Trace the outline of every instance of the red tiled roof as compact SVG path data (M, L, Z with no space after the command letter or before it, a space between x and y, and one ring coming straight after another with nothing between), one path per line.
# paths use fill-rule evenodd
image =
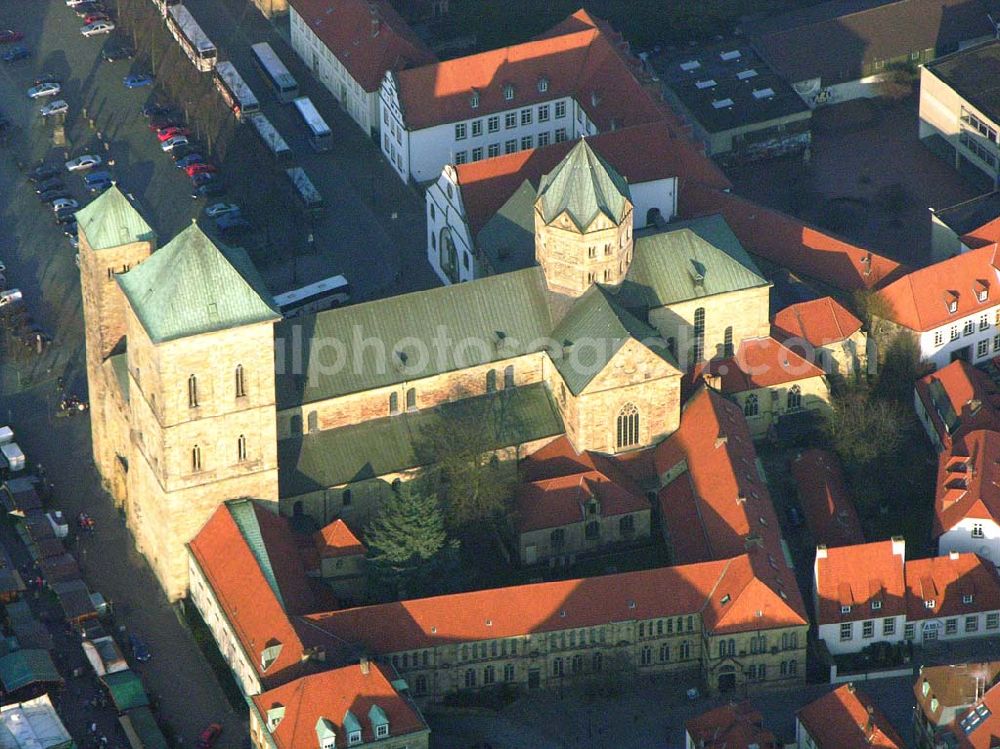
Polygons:
M969 710L960 712L947 728L956 739L955 749L995 749L997 745L997 738L1000 734L1000 686L995 685L988 689L981 699L971 706ZM963 721L969 721L971 717L974 722L974 727L968 733L963 726ZM972 718L974 710L979 719Z
M830 548L824 553L818 549L815 565L815 582L819 624L865 620L875 616L888 617L906 614L906 580L904 574L904 560L905 552L902 541L885 540L871 543ZM881 601L881 607L876 610L872 608L872 601ZM899 544L899 554L893 554L894 542ZM842 607L851 607L847 613L842 613Z
M916 392L943 446L948 449L954 440L963 434L979 429L1000 430L1000 392L987 374L963 360L957 360L918 380L915 386ZM944 410L949 423L942 416Z
M438 645L449 642L466 642L548 632L603 623L701 613L709 631L739 631L761 627L799 626L807 622L778 596L761 584L757 586L748 554L734 559L624 573L590 578L531 584L383 604L307 616L308 621L339 639L384 654Z
M826 450L812 449L799 454L791 463L791 471L797 485L798 494L806 522L816 543L831 547L865 543L861 524L850 496L836 455Z
M832 297L827 296L819 299L794 304L778 312L771 321L775 336L782 340L793 338L804 340L814 347L820 347L845 340L861 329L863 323Z
M975 249L983 246L1000 242L1000 216L962 236L961 242L971 249Z
M344 556L363 555L367 552L366 548L342 519L336 519L314 534L315 544L321 558L330 558Z
M887 317L898 324L915 331L928 331L991 308L1000 303L1000 279L996 263L997 245L988 245L911 272L881 289L879 294L888 306ZM986 300L980 303L978 296L979 290L986 290ZM955 303L955 312L948 310L951 303Z
M817 749L904 749L905 744L888 720L867 696L855 688L853 684L845 684L797 711L798 719L816 744Z
M721 390L726 393L737 393L755 389L772 387L811 378L824 376L823 370L771 337L742 340L734 357L712 361L709 366L721 379Z
M699 749L776 749L779 744L774 734L763 727L763 715L748 701L721 706L697 716L685 722L685 730L693 745Z
M668 118L677 123L675 116L663 102L657 99L637 80L638 66L619 46L624 44L619 36L581 11L543 36L517 45L400 71L396 74L399 94L408 129L417 130L565 97L573 97L601 131L643 123ZM509 84L514 87L514 99L509 101L504 98L504 88ZM479 106L473 110L469 101L474 90L479 93ZM542 77L549 83L544 91L539 90Z
M606 517L649 510L649 502L640 494L636 494L616 483L600 471L592 470L528 483L520 487L515 498L516 527L519 533L563 526L585 521L583 506L591 497L599 501L601 516Z
M805 608L792 570L785 561L778 522L767 486L757 472L756 454L746 420L740 407L708 388L703 388L684 405L678 430L654 450L658 475L664 476L684 460L687 469L659 492L661 516L667 529L676 562L686 563L735 557L750 549L754 575L771 589L769 594L780 596L792 610L804 617Z
M994 686L1000 676L1000 661L952 664L933 666L922 666L913 687L913 691L916 705L933 727L940 726L945 711L960 710L976 703L984 691ZM961 718L968 710L964 710L958 714Z
M935 502L935 512L932 535L936 538L954 527L965 518L988 520L1000 523L1000 432L983 430L976 430L963 435L954 444L951 450L942 452L939 458Z
M908 270L905 266L811 227L788 215L756 204L732 194L692 182L679 192L679 212L684 219L721 212L743 246L750 252L796 273L846 291L874 288L899 277Z
M666 178L693 179L724 189L730 186L729 181L710 159L697 149L688 138L677 135L664 119L597 135L587 139L590 146L605 159L632 185ZM553 170L574 145L576 141L566 141L557 144L456 166L459 186L466 217L474 237L526 179L536 188L542 176Z
M905 570L907 585L907 621L914 621L982 612L1000 610L1000 575L994 565L975 554L967 553L952 553L948 555L908 561ZM973 595L972 603L966 604L963 600L964 595ZM934 608L927 608L926 601L934 600Z
M361 665L351 665L303 677L253 697L253 701L263 721L267 723L269 710L277 706L284 707L284 716L270 735L279 749L315 749L321 745L317 735L317 725L322 718L329 721L336 736L338 746L348 746L347 731L344 725L345 716L349 710L361 726L363 744L376 741L370 713L374 705L382 710L388 720L390 736L395 739L428 729L418 711L392 687L390 674L378 664L367 665L367 674Z
M303 654L303 644L289 621L288 614L275 594L254 554L230 511L230 502L219 506L189 546L190 550L211 587L223 613L232 626L249 660L259 675L268 681L285 680L299 673ZM281 543L270 556L283 597L285 592L280 582L291 583L292 567L301 562L293 541L290 548ZM259 507L248 499L239 501L251 503L267 545L267 536L274 537L277 523L268 523L272 519L283 522L277 515ZM277 658L265 672L262 667L261 656L263 649L276 639L282 646ZM296 593L304 599L296 601L296 613L304 613L307 607L303 606L306 594L296 588ZM304 588L308 590L304 572L300 569L298 575Z
M386 0L290 0L291 6L366 92L374 92L378 90L387 71L436 62L436 58Z

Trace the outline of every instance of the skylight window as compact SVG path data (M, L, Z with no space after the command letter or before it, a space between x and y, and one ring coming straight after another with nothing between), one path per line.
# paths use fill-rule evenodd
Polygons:
M768 87L763 89L754 89L753 94L754 98L758 100L774 98L775 94L772 88Z
M740 50L733 50L729 51L721 52L719 56L722 61L728 61L739 60L742 56Z
M751 68L741 71L736 75L739 80L747 80L757 76L758 74L756 70Z
M719 100L715 100L711 103L715 109L722 109L732 107L734 102L731 98L727 98Z
M708 79L706 80L701 80L696 82L696 88L702 90L712 88L716 86L717 82L713 79Z
M701 67L700 61L695 60L689 60L691 61L684 62L680 64L680 67L683 71L688 72L695 70Z

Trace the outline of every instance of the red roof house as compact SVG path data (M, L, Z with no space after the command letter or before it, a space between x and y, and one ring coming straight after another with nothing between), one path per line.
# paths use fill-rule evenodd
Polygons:
M685 722L688 746L704 749L778 749L785 744L778 741L773 733L763 727L763 716L748 700L738 703L732 703L707 711Z
M861 523L849 494L839 461L834 453L819 449L810 449L799 454L791 461L791 472L796 484L798 496L806 523L816 544L831 547L865 543Z
M944 367L919 379L915 384L916 410L932 442L939 451L949 451L955 440L972 431L981 429L1000 430L1000 391L988 375L981 370L962 360L957 360Z
M798 746L814 746L818 749L904 749L905 744L889 721L867 696L848 683L837 688L798 711L796 729ZM806 736L812 739L812 744L808 743Z

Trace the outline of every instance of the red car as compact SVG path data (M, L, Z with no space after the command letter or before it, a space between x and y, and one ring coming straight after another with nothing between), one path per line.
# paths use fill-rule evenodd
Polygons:
M211 749L219 737L222 731L222 725L217 723L212 723L201 732L197 740L197 749Z
M213 165L205 163L195 163L186 167L185 171L188 176L192 177L197 174L210 173L214 173L219 170Z
M95 12L85 16L83 20L84 24L89 24L94 23L98 21L107 21L111 20L111 16L106 13L102 12Z
M19 41L23 39L24 35L22 32L8 29L9 30L0 30L0 43L10 43Z
M181 136L186 136L190 135L190 131L188 128L177 126L173 126L171 127L163 128L157 131L157 136L159 141L164 142L174 137Z

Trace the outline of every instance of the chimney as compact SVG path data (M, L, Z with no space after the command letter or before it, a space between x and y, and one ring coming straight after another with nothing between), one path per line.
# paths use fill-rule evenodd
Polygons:
M869 738L872 734L874 729L874 708L870 704L867 708L867 718L865 730L865 736Z
M359 663L360 669L362 674L367 676L370 672L370 662L367 656L361 658Z
M722 377L718 374L706 371L702 375L703 380L707 386L715 390L721 390L722 384ZM720 444L717 439L717 448ZM724 442L720 443L724 445Z
M905 539L901 536L894 536L891 538L892 550L892 554L895 556L905 557Z
M950 550L949 553L949 559L953 561L957 561L959 558L959 552L955 550Z
M817 545L816 550L816 559L824 559L828 557L827 550L827 545Z

